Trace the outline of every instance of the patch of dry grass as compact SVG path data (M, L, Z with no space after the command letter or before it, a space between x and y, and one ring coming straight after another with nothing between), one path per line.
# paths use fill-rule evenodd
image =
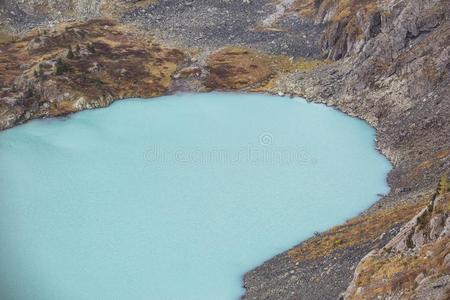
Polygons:
M256 51L252 49L233 47L229 47L220 50L209 56L207 64L210 74L206 82L207 87L223 89L249 89L252 91L264 91L269 90L274 86L277 79L281 74L296 72L305 72L313 70L321 66L333 62L328 60L308 59L304 58L294 59L281 55L272 55Z
M82 23L77 22L62 24L51 30L36 30L19 40L8 44L0 45L0 82L8 88L1 91L0 97L23 98L26 105L36 105L32 103L50 102L49 107L50 115L56 116L70 113L83 109L78 103L78 99L88 99L80 103L89 107L106 106L109 100L131 96L151 97L163 94L171 87L173 73L185 59L185 53L180 50L163 47L149 35L139 34L127 26L120 25L111 20L103 20L93 20ZM30 97L24 97L30 86L34 89ZM14 83L18 83L17 88L10 88ZM68 57L69 49L72 49L72 55ZM57 64L64 67L58 71Z
M293 60L285 56L274 56L271 61L272 67L276 72L264 83L259 86L252 89L252 91L257 92L271 91L276 88L279 78L284 74L295 72L307 72L312 71L322 66L333 62L329 60L310 59L304 58Z
M442 160L447 159L450 155L450 149L445 149L447 150L442 150L437 152L428 159L418 163L415 167L410 170L404 180L404 182L413 180L421 176L435 165L438 164L442 163Z
M334 12L331 21L337 22L345 19L352 16L355 16L356 11L363 10L368 13L375 11L377 8L377 0L325 0L321 1L311 0L296 0L292 6L292 10L296 11L300 16L305 17L314 18L320 14L322 15L326 12Z
M419 247L417 252L411 253L398 252L393 250L385 249L379 251L374 255L370 255L363 260L358 267L357 275L355 283L358 288L354 292L348 299L372 299L386 295L402 295L403 298L410 299L414 294L418 283L416 279L419 274L423 274L423 277L436 278L445 274L450 274L450 266L445 259L450 253L450 236L445 236L435 240L430 241ZM448 216L449 211L450 197L447 196L442 202L440 207L436 207L433 213L445 214ZM430 218L428 219L423 226L429 226Z
M9 42L13 40L13 36L10 35L10 34L3 32L0 31L0 44L3 44Z
M394 226L400 224L407 222L425 206L427 201L423 201L412 204L407 204L399 205L393 208L386 209L370 214L360 216L347 221L345 224L335 227L319 236L309 239L299 246L294 248L289 251L289 255L296 261L317 259L330 254L338 250L347 248L356 245L360 245L374 240Z
M249 49L236 47L228 47L215 52L208 57L207 63L207 67L209 71L209 75L205 82L206 87L210 88L228 90L234 90L246 88L256 84L260 84L270 78L274 72L271 62L271 57L266 54Z

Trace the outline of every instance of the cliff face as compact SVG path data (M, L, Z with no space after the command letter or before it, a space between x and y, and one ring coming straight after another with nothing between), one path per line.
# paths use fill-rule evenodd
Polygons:
M380 34L385 34L390 31L395 31L388 34L395 38L391 45L394 51L398 51L405 47L409 40L417 38L420 34L427 33L439 25L446 16L446 9L448 9L448 1L399 1L383 0L379 1L367 0L296 0L291 9L304 18L310 19L317 24L324 24L325 26L320 42L321 49L328 58L338 59L358 53L363 49L367 42Z
M316 23L326 24L326 26L320 41L321 49L328 58L335 59L339 59L359 51L366 41L379 34L381 30L382 14L379 8L380 1L364 0L341 0L337 1L329 0L296 0L291 9L304 18L311 19Z
M357 11L342 19L333 20L339 12L341 1L314 1L315 6L309 12L307 5L297 12L314 21L327 23L321 41L327 45L325 55L333 58L345 57L332 64L326 64L312 70L282 74L276 81L272 90L301 95L307 98L335 106L351 115L365 119L377 129L377 146L393 162L394 168L388 178L391 189L390 193L369 210L369 215L381 214L374 223L384 223L384 235L364 216L354 220L365 234L366 240L353 231L351 226L338 227L317 236L278 256L246 275L245 282L249 292L248 299L270 299L277 297L284 299L304 299L335 298L350 279L356 264L351 260L358 260L373 249L378 249L397 233L396 223L383 211L387 208L398 209L407 215L405 219L412 218L415 214L401 208L401 203L421 203L432 196L438 177L450 168L450 143L447 136L450 131L450 68L449 51L450 46L449 1L372 1L375 6L366 7L352 6ZM376 289L377 281L385 282L387 287L395 281L410 283L409 277L403 277L400 273L416 272L405 263L405 268L392 268L389 272L399 272L398 277L379 274L378 278L371 278L372 266L368 263L359 265L358 272L365 275L364 281L354 280L353 289L372 287L366 295L349 292L348 297L356 299L389 298L397 292ZM370 33L358 36L338 34L337 40L333 36L334 28L346 28L342 24L367 12L380 15L380 24L377 30L365 30L374 24L371 18L362 18L356 31ZM442 249L443 242L430 239L427 247ZM436 267L432 276L446 274L445 268ZM432 299L422 292L413 292L417 299ZM382 271L385 261L380 260L376 264ZM331 3L335 9L320 10ZM438 250L437 257L448 252ZM358 1L361 6L370 2ZM279 288L284 283L287 289ZM321 288L327 291L317 293ZM313 2L298 1L305 4ZM398 256L404 252L399 249Z
M345 294L345 299L371 299L375 298L404 299L440 299L444 300L450 298L450 199L448 179L443 177L441 191L435 195L429 205L425 208L410 221L404 225L398 234L381 249L372 251L362 259L355 271L355 275Z
M387 178L392 191L362 215L316 236L277 256L245 275L246 299L334 299L349 286L345 297L352 299L381 298L412 298L427 299L428 294L437 299L447 294L448 279L448 194L439 194L428 208L420 212L435 194L435 185L441 175L450 169L450 0L307 0L285 1L254 0L249 2L239 0L219 1L214 0L194 1L169 0L161 1L128 1L122 0L72 1L46 0L20 1L0 0L0 21L6 33L28 31L23 37L0 39L0 130L37 118L63 115L85 109L106 106L114 100L133 96L150 97L178 91L235 90L297 95L334 106L350 115L366 120L377 129L377 147L392 161L394 168ZM109 20L88 20L99 15L109 16ZM78 22L66 22L71 18L82 20ZM44 28L30 30L38 24Z
M379 9L390 9L384 12L379 34L363 43L359 51L347 58L308 73L302 72L285 76L279 79L277 87L288 92L292 92L336 106L348 113L361 117L378 129L378 146L396 167L389 178L394 194L403 194L423 188L430 189L437 179L429 176L431 174L441 174L449 165L445 160L448 156L449 146L442 133L449 131L449 123L445 121L450 118L449 105L450 61L449 56L450 32L449 13L450 15L449 1L403 1L396 4L396 1L385 1Z

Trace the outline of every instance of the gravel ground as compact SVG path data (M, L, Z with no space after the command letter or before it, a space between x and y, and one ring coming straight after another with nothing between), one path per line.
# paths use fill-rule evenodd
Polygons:
M251 271L245 274L244 279L244 285L246 289L246 293L242 300L266 300L281 299L286 300L309 299L314 299L327 300L338 299L346 289L353 277L354 271L360 260L370 251L375 247L379 247L384 245L394 236L398 233L400 226L395 226L379 239L371 242L337 251L332 254L319 259L299 262L294 262L287 252L278 255Z
M334 106L351 115L364 119L377 129L378 147L391 160L395 167L388 177L391 193L376 204L377 209L402 202L412 202L419 199L434 186L438 177L450 167L449 151L449 89L448 34L450 29L447 16L432 12L445 10L425 9L431 2L425 0L403 1L394 7L391 16L382 23L381 34L367 40L364 49L355 56L310 72L289 74L280 79L273 91L299 95ZM160 0L150 7L127 12L121 17L124 22L133 23L150 32L154 32L165 40L186 47L197 47L206 50L214 50L227 45L252 47L275 54L284 54L296 57L322 57L318 45L323 28L308 21L303 21L292 15L275 22L271 17L277 16L277 7L269 0L250 0L248 4L242 0ZM386 234L382 240L346 249L315 261L293 262L286 253L280 254L244 276L244 284L247 289L246 299L335 299L347 288L357 262L373 248L384 243L395 234L395 230ZM58 20L58 15L32 13L17 8L16 0L0 0L0 21L20 31L39 25L47 26ZM187 79L174 85L173 90L196 90L202 83L197 79L194 85ZM344 33L336 31L330 37L330 42ZM92 10L80 15L79 18L89 17ZM260 29L262 24L278 29ZM204 64L205 56L199 59L198 65ZM336 48L347 48L346 42ZM20 0L26 3L39 0Z
M320 57L320 52L317 45L323 27L299 19L293 16L285 19L278 24L278 31L256 28L261 28L263 21L276 12L276 6L269 0L253 0L249 3L245 3L241 0L220 1L216 0L161 0L146 9L139 9L127 13L122 17L125 21L135 23L149 30L158 32L161 37L167 40L178 41L185 47L194 47L216 49L228 45L238 45L256 48L275 54L283 54L296 57L300 56L309 57Z
M275 6L271 0L252 0L248 2L241 0L160 0L147 8L140 8L124 12L122 21L135 24L144 29L157 34L163 39L169 42L180 44L180 46L214 50L227 45L251 47L275 54L281 54L296 57L310 57L315 58L322 57L318 44L324 25L317 25L310 21L301 20L293 15L278 20L284 10L284 6ZM0 0L0 27L7 25L9 29L19 33L38 27L49 27L59 22L74 19L86 19L102 16L100 7L102 0L96 0L89 3L81 2L70 8L69 14L63 0L48 0L40 2L50 3L47 9L40 11L34 10L35 5L41 0L18 1L12 0ZM287 6L291 1L285 1Z

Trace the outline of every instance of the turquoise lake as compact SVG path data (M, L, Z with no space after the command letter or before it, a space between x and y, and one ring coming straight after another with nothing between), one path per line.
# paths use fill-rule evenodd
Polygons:
M212 93L175 95L150 100L136 99L116 102L108 108L82 112L63 119L38 120L0 133L0 299L21 300L97 300L101 299L160 300L236 300L243 294L242 279L244 273L311 236L314 231L323 231L356 215L378 199L377 194L387 193L386 176L391 167L388 161L375 150L375 130L364 122L322 105L309 103L299 98L290 99L265 95Z

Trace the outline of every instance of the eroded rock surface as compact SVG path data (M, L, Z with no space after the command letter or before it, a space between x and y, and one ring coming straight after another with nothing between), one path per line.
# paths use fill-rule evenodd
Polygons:
M354 278L345 294L345 299L371 299L376 297L394 299L448 299L450 295L450 196L447 184L444 191L435 195L429 205L425 208L410 221L404 225L398 234L382 248L371 252L363 258L356 269Z
M349 114L365 119L377 129L377 146L392 161L394 168L387 178L392 191L369 210L369 214L388 208L400 208L403 203L419 203L433 194L435 185L441 175L450 168L450 144L447 132L450 132L449 48L450 42L449 1L378 1L376 8L382 16L378 35L363 36L355 43L346 39L351 44L344 53L339 42L327 49L326 55L336 58L335 53L340 53L339 57L348 56L332 64L323 65L311 70L282 75L271 90L288 94L296 94L337 107ZM339 241L340 234L333 230L305 242L247 274L245 284L248 290L247 299L272 299L275 290L279 299L336 299L346 287L353 271L349 269L326 270L321 263L331 256L341 267L353 259L362 259L361 252L379 248L382 244L373 244L359 252L360 247L329 246L330 235ZM314 266L308 274L303 265L295 266L290 254L301 253L310 254L322 249L331 249L331 253L323 252L325 256L306 260ZM282 270L310 275L291 281L282 278L276 274L269 276L270 270ZM389 295L373 292L369 298L391 299ZM376 221L390 225L396 225L383 215ZM362 230L371 232L368 223L360 223ZM327 28L321 40L329 38ZM336 15L336 10L330 10L327 15ZM423 292L416 295L429 300ZM316 247L308 247L314 240ZM314 1L323 4L331 1ZM327 26L334 26L332 19ZM389 228L384 234L392 234ZM317 294L322 287L325 291ZM415 213L409 213L410 219ZM310 17L314 17L314 9Z
M320 33L323 26L306 19L302 20L298 18L281 19L279 24L264 25L264 21L277 10L276 3L270 0L192 0L188 1L182 0L160 0L146 9L132 10L124 15L124 20L138 24L143 28L157 32L159 36L169 40L178 40L183 47L190 47L207 48L214 50L230 45L257 48L275 54L283 54L291 56L301 56L316 57L320 56L319 45Z
M171 87L172 75L186 59L185 53L177 49L163 47L149 36L135 35L129 29L110 20L94 20L86 22L65 24L51 30L38 30L17 41L0 46L0 129L8 128L34 118L38 118L65 115L77 111L109 105L113 100L138 96L149 98L167 93Z
M11 127L31 119L63 115L84 109L109 105L113 100L135 96L150 97L179 91L238 90L300 96L330 105L367 121L377 129L377 148L391 160L394 168L387 178L392 191L362 215L316 236L277 256L245 275L246 299L335 299L347 289L346 297L352 299L395 299L399 298L444 299L448 292L448 213L442 203L448 203L448 195L440 195L423 211L435 193L435 186L441 175L450 169L450 0L363 0L303 0L285 1L251 0L206 1L192 0L127 1L123 0L70 1L48 0L18 1L2 0L0 7L0 130Z

